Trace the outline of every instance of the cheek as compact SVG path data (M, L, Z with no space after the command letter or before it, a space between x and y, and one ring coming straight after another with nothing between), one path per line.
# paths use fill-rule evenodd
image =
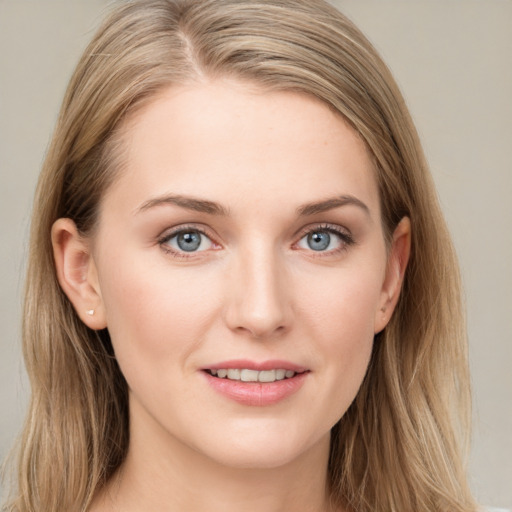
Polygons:
M373 339L375 316L380 304L383 275L377 267L377 271L366 272L355 269L344 269L332 272L323 280L323 284L317 281L317 286L301 294L303 298L301 309L301 313L308 316L311 322L320 333L325 333L319 337L331 346L330 340L339 340L335 345L341 349L356 348L362 340Z
M147 258L138 262L133 258L128 261L117 261L112 265L106 265L101 281L102 298L107 312L107 324L115 351L122 368L127 371L136 364L139 370L147 362L147 372L161 365L169 366L169 360L177 364L198 345L214 316L216 303L213 299L218 296L216 280L202 276L201 280L197 280L197 270L191 269L170 270L165 264L148 265Z
M379 273L352 272L348 275L343 272L331 275L329 283L304 296L303 315L307 317L311 331L309 335L315 342L315 348L322 357L317 375L318 386L328 391L322 396L316 397L328 420L328 426L332 427L342 416L355 398L366 373L373 346L375 313L379 305L382 278Z

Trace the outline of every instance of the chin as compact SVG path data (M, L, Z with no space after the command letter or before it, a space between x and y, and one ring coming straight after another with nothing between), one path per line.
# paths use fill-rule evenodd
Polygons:
M283 425L253 425L251 430L232 432L221 440L217 435L207 445L203 442L204 449L203 453L212 460L223 466L242 469L269 469L281 467L296 461L312 450L318 450L324 453L329 450L330 436L330 431L322 434L311 435L304 432L293 432L288 425L286 429Z
M298 459L303 452L298 451L272 450L271 447L264 447L258 446L257 449L248 449L243 451L239 448L228 455L227 453L221 454L214 453L211 457L216 463L222 466L231 468L253 470L273 469L282 467L292 463Z

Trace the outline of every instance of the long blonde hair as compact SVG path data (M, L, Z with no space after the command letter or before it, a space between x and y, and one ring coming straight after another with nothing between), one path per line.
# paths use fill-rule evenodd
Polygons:
M332 500L359 512L437 511L468 512L475 509L465 476L465 457L468 445L470 397L465 334L457 262L416 132L400 92L388 70L370 43L350 21L323 0L137 0L120 3L106 20L86 50L71 80L39 181L33 214L23 327L23 350L33 393L19 453L17 490L6 510L19 512L86 511L93 497L123 462L129 442L127 387L113 354L107 330L96 332L87 328L79 319L57 282L50 237L51 226L59 217L72 217L81 232L88 235L95 227L100 200L119 169L119 130L125 117L164 87L226 76L255 83L269 90L301 91L317 97L342 115L363 138L375 162L386 235L390 236L400 219L409 215L412 225L412 251L399 304L389 325L376 337L369 369L355 401L332 431L329 471Z

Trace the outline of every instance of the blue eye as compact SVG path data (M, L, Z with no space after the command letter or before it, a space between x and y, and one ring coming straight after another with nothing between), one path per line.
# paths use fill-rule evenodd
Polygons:
M213 242L203 233L197 230L184 230L173 234L164 240L163 244L168 246L173 250L177 252L187 252L187 253L204 251L209 249L213 246Z
M331 242L331 235L326 232L314 232L307 235L306 240L307 238L307 245L313 250L318 251L322 251L326 250L329 246Z
M336 231L332 228L318 228L313 230L312 230L300 239L298 246L303 249L308 249L317 252L327 252L343 248L353 242L350 235Z

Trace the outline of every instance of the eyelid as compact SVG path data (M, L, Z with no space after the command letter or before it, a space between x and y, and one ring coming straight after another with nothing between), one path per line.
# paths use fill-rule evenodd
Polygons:
M184 259L197 257L200 253L201 255L209 250L201 251L193 251L189 252L177 250L168 245L167 242L179 234L185 232L197 232L209 239L215 249L222 247L217 241L215 236L211 234L210 230L201 225L193 224L183 224L164 230L157 238L158 245L167 253L171 254L175 257Z
M314 257L319 257L332 255L345 250L350 246L355 244L355 241L351 232L346 228L337 224L323 223L306 226L297 232L296 236L297 240L293 245L295 249L300 241L305 237L314 232L323 231L334 234L340 237L341 243L341 247L327 251L315 251L312 249L306 252L314 253Z
M301 239L306 235L313 232L318 231L323 231L332 232L341 236L352 239L352 234L348 228L336 224L326 223L314 223L306 226L297 231L295 237Z
M157 238L158 245L166 252L171 254L175 257L183 259L198 257L213 250L196 251L189 252L176 250L167 244L169 240L180 233L190 231L195 231L208 238L214 246L213 251L223 247L217 240L218 237L208 228L203 225L189 223L168 228L161 233ZM350 246L356 243L350 230L343 226L337 224L325 223L316 223L304 227L297 231L294 237L297 240L293 243L292 248L299 249L298 244L304 237L316 231L325 231L334 234L340 238L341 247L325 251L304 250L311 253L312 257L326 257L344 251Z

